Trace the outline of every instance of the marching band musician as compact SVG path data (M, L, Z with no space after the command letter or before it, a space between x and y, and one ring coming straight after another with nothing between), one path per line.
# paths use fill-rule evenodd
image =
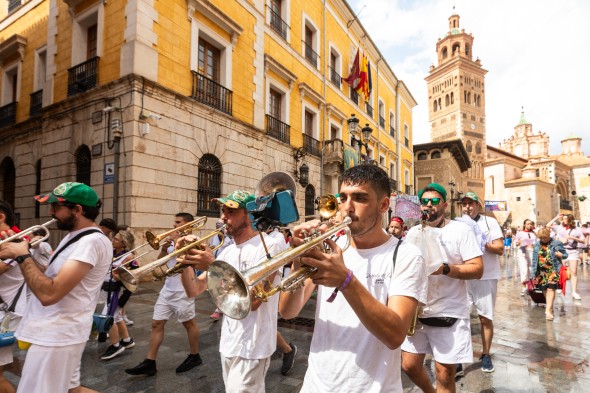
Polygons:
M59 244L44 274L39 268L29 253L28 241L0 244L0 259L12 259L18 263L28 286L33 293L16 333L18 340L32 343L27 354L17 392L30 393L94 392L80 385L80 369L82 355L92 327L92 316L98 300L99 290L112 259L112 248L109 240L98 228L94 221L99 214L101 202L95 191L87 185L68 181L58 186L51 193L35 197L41 203L50 203L50 215L57 220L57 228L69 232Z
M390 185L388 175L379 167L371 165L360 165L349 169L342 175L339 208L343 218L349 217L353 220L349 226L352 238L350 246L343 252L333 240L325 240L334 252L330 255L313 248L301 256L301 263L316 267L317 271L302 287L292 292L281 292L279 312L286 319L295 318L317 287L318 292L315 327L302 392L401 392L400 349L418 305L426 301L426 273L424 261L418 248L387 234L382 228L382 217L389 207ZM294 231L293 246L301 245L305 232L319 226L318 220L298 225ZM299 267L295 262L292 271Z
M223 315L220 343L221 363L226 392L231 393L243 392L252 393L265 392L265 377L270 365L271 357L276 348L278 300L277 296L270 297L267 302L262 302L252 296L252 311L242 321ZM256 264L267 255L260 236L253 228L246 207L247 203L255 199L254 195L238 189L224 198L213 199L221 205L221 218L226 226L226 234L233 237L234 243L227 247L218 255L217 259L225 261L242 271ZM193 247L183 259L184 263L193 265L196 269L205 271L214 260L210 247L203 250ZM193 269L183 269L183 282L188 295L196 296L207 290L207 272L202 273L194 280L187 280ZM276 255L280 249L277 241L265 234L262 235L270 255ZM278 284L278 277L276 277L273 284Z

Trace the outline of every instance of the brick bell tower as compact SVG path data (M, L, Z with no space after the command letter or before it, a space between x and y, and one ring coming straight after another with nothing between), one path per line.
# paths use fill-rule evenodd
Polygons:
M471 162L471 168L464 172L462 181L463 187L462 192L475 191L480 198L484 198L485 181L483 174L483 166L486 155L485 96L485 75L488 71L483 69L479 58L473 59L473 35L460 28L460 16L454 12L449 18L449 30L444 38L439 38L436 47L438 62L437 66L431 65L429 75L426 79L428 91L429 119L431 130L431 137L433 142L457 139L462 140Z

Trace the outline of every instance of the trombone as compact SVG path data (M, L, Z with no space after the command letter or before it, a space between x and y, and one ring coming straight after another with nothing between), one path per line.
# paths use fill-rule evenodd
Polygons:
M199 217L192 221L176 228L175 228L156 236L150 231L146 231L145 236L147 241L124 254L113 259L113 261L123 258L124 259L147 245L151 246L153 250L157 250L160 248L162 240L166 238L177 231L182 235L186 235L203 227L207 221L207 217L203 216L204 217ZM149 250L135 257L137 259L151 252L151 250Z
M50 233L47 227L57 221L57 219L53 219L43 224L39 225L35 225L24 230L7 238L0 241L0 245L9 242L17 240L21 240L25 237L40 229L44 231L45 235L41 238L33 241L28 244L33 247L48 239L50 235Z
M225 240L224 231L226 224L206 236L189 243L171 253L166 256L149 263L139 268L131 270L124 266L119 266L116 270L119 275L120 280L127 289L131 292L136 292L142 277L151 273L157 279L174 276L181 273L188 265L178 262L171 268L165 269L164 266L171 260L193 248L200 247L208 244L209 239L213 238L214 236L221 235L221 243L210 250L215 251L223 245Z

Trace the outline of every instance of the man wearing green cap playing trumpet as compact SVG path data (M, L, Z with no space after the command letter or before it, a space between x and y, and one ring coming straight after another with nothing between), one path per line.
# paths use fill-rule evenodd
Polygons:
M9 258L18 262L29 288L33 293L21 322L15 334L20 341L31 343L24 365L18 391L23 393L88 392L92 390L80 386L80 368L82 354L92 326L94 312L102 283L112 260L112 250L111 243L94 222L99 213L101 203L95 191L85 184L70 182L57 186L51 193L35 197L40 203L50 203L50 214L57 222L57 227L68 232L54 253L45 272L41 272L29 252L29 245L26 240L19 243L5 243L0 246L0 258Z

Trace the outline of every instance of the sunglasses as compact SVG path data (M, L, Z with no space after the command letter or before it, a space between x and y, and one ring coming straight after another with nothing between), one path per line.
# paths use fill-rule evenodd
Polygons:
M421 205L426 206L427 206L430 201L433 205L438 205L442 200L442 198L435 197L433 198L422 198L420 199Z
M72 209L76 207L76 204L70 203L51 203L50 205L54 210L62 206Z

